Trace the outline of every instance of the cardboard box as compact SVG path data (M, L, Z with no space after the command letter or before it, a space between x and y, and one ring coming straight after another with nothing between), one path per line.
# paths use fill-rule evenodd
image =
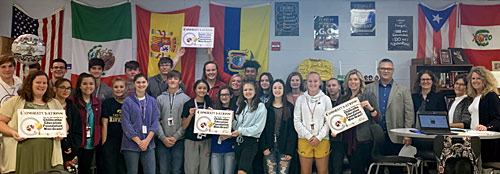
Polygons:
M2 36L0 36L0 55L9 54L10 54L12 53L11 49L12 45L14 39L8 37Z
M415 58L411 60L412 65L431 65L432 63L432 62L431 58Z

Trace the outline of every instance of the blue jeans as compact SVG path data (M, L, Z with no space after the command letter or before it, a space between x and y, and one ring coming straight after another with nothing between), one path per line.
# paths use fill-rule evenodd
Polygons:
M156 157L158 163L159 173L160 174L167 174L171 173L176 174L180 174L183 172L184 152L184 139L177 141L176 142L173 147L168 147L162 142L157 138L155 138L156 144L156 148L157 152Z
M269 155L264 155L264 169L265 173L272 174L288 174L288 172L290 164L290 160L284 160L285 156L286 155L279 152L278 144L276 143L275 142L274 148L269 150L271 151Z
M144 174L155 174L156 170L155 167L155 154L154 149L150 149L145 151L140 152L127 150L123 150L122 152L124 156L127 170L127 174L137 174L138 172L138 168L139 158L142 164Z
M225 153L212 153L211 156L211 173L214 174L232 174L234 173L235 165L235 153L233 152L229 152Z

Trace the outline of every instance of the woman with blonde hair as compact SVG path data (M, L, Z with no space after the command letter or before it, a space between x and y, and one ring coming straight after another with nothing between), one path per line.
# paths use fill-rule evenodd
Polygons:
M369 127L370 124L376 124L380 121L379 112L375 109L378 108L375 94L365 91L365 84L362 73L354 68L345 74L346 80L344 84L343 82L344 93L339 100L339 104L343 103L355 98L359 98L360 104L364 111L367 115L369 120L354 127L338 135L332 133L332 137L335 137L333 141L333 160L335 172L333 173L342 173L342 166L344 155L347 155L351 168L351 172L354 174L359 174L364 173L368 163L370 151L372 146L372 139Z
M240 89L242 84L242 76L239 74L235 74L231 76L229 84L228 84L231 88L233 92L233 97L238 97L240 93Z
M498 97L497 83L491 72L481 66L477 66L472 68L469 74L469 80L467 92L468 96L473 97L473 102L469 107L469 111L471 114L471 129L482 131L500 131L500 101ZM500 155L499 142L498 140L482 140L481 145L481 149L488 149L488 153L483 153L481 159L485 162L498 161L498 155Z

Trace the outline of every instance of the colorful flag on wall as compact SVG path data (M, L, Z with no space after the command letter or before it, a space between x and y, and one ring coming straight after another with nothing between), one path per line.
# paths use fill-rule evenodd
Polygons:
M418 45L417 58L433 57L435 55L439 54L439 49L447 49L451 47L455 47L455 43L457 23L457 6L454 2L453 4L443 9L438 10L432 9L422 4L418 4Z
M261 66L258 73L267 72L268 70L269 33L270 27L271 5L267 5L258 7L246 8L242 8L228 7L210 4L210 26L215 28L215 40L213 54L218 65L223 65L225 72L232 75L243 71L242 66L246 60L253 60L258 62Z
M44 58L39 62L41 66L41 70L51 76L50 70L50 64L53 59L62 58L62 34L64 10L60 9L55 11L49 16L45 18L37 19L33 18L27 13L18 5L14 4L12 14L12 24L11 37L15 39L19 36L25 34L33 34L39 36L43 41L46 45L46 53ZM16 68L16 75L22 79L24 71L21 71L21 67L19 63Z
M73 66L71 72L71 79L74 84L79 74L83 72L88 72L88 60L95 58L102 59L105 63L104 71L101 80L109 85L115 77L124 75L124 66L125 62L132 60L132 41L131 8L130 3L122 3L124 4L103 8L96 8L83 5L73 1L71 2L72 12L72 62Z
M491 70L492 62L490 61L496 61L500 60L500 38L500 17L498 17L498 12L500 12L500 5L469 5L461 4L460 6L461 14L460 12L461 22L461 39L462 47L467 58L470 63L476 66L483 66Z
M158 64L160 57L166 57L175 58L177 47L180 47L181 41L182 26L198 26L200 6L196 6L178 11L155 13L136 6L137 24L137 44L138 48L137 53L137 58L142 71L150 77L159 74ZM186 52L177 65L176 69L182 72L181 77L183 82L186 86L186 92L190 97L195 95L191 89L195 79L196 48L186 48Z

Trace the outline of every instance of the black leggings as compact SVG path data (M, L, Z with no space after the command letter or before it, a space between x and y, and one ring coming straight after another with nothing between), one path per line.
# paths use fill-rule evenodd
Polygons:
M257 138L247 137L241 137L243 138L243 142L241 143L237 143L236 147L235 148L235 156L237 164L237 169L240 170L244 171L247 173L251 172L252 167L252 163L257 152L258 148L258 140Z

